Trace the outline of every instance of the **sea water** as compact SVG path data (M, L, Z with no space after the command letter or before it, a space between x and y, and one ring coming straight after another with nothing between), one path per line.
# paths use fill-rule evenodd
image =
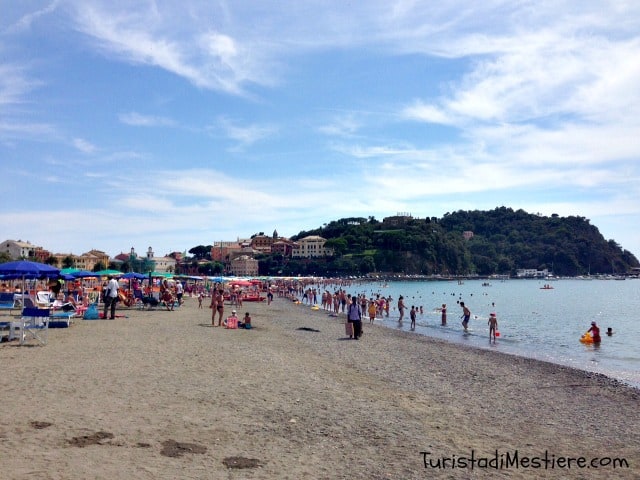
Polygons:
M414 333L472 346L541 360L603 374L640 388L640 280L581 280L567 279L550 282L546 280L466 280L461 283L454 281L407 281L355 284L348 289L349 293L362 293L375 298L376 294L392 298L390 316L375 321L391 328L410 331L410 306L423 307L423 314L418 313ZM583 344L578 340L588 329L594 320L600 328L602 340L601 345ZM489 341L488 318L491 312L496 312L500 336L495 343ZM472 312L468 333L464 333L460 318L462 314L461 300ZM403 323L398 322L397 300L401 294L406 307ZM447 327L441 326L441 314L437 310L443 303L447 304ZM612 337L606 334L608 326L614 331ZM549 284L552 288L544 289Z

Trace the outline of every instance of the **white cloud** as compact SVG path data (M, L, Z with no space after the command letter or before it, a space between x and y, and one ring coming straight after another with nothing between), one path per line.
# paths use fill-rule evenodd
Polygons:
M171 119L167 117L161 116L144 115L136 112L127 112L119 115L119 119L122 123L133 126L154 127L161 127L174 126L175 122Z
M97 148L96 146L85 140L80 138L75 138L72 143L75 148L85 154L90 154L96 152Z
M270 136L271 136L277 132L277 128L272 125L253 125L241 126L229 119L224 117L220 117L216 126L207 128L211 131L222 130L225 136L239 143L241 147L248 146Z

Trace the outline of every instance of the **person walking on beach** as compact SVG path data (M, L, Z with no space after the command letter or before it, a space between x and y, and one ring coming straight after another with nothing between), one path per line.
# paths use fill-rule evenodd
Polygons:
M462 317L463 319L462 324L465 332L469 331L468 330L468 324L470 319L471 313L468 307L461 300L460 305L463 309L463 313Z
M107 285L105 289L104 300L104 317L106 320L108 311L110 308L110 319L115 319L115 314L116 306L118 299L118 292L119 286L117 280L113 277L109 275Z
M489 336L490 342L492 338L494 343L496 342L496 332L498 325L497 318L495 313L491 313L489 317L488 323L489 327Z
M401 323L403 319L404 315L405 306L404 301L404 299L402 295L400 295L398 301L397 306L400 314L398 322Z
M360 306L357 302L357 297L353 295L352 299L352 303L349 305L347 315L347 322L352 323L353 325L353 337L356 341L361 337L362 333L362 322L361 320L362 314Z

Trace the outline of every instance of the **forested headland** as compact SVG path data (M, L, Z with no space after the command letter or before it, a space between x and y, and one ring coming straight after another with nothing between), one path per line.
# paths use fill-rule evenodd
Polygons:
M444 214L442 218L415 218L408 215L392 217L379 221L374 218L351 217L332 221L316 229L301 232L290 239L294 241L310 235L317 235L327 239L326 246L332 249L334 254L325 258L308 260L290 259L277 255L259 256L261 275L314 275L327 276L364 275L377 272L411 275L514 275L518 269L546 269L557 276L570 276L604 274L624 274L639 266L638 258L611 239L605 239L596 227L586 218L577 216L561 217L557 215L546 216L500 207L490 211L458 211Z

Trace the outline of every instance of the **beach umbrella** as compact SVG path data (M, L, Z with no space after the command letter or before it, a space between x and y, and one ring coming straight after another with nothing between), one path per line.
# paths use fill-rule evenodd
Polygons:
M95 278L99 276L96 272L92 272L84 270L79 270L74 272L73 272L69 275L74 278L86 278L93 277Z
M139 273L133 272L129 272L123 275L122 274L122 278L127 279L131 279L133 278L141 280L147 279L147 275Z
M31 279L38 278L49 278L58 277L60 273L59 269L46 264L23 260L18 261L8 262L0 265L0 274L5 278L27 278Z
M80 269L76 268L65 268L60 270L60 274L67 275L71 275L75 273L80 271Z
M0 275L2 278L13 279L22 279L22 305L24 305L25 289L25 279L52 278L57 278L61 275L59 269L43 263L21 260L19 261L8 262L0 265Z
M119 276L123 274L121 271L111 269L107 269L105 270L101 270L93 273L94 276Z
M152 277L159 278L167 278L165 279L173 278L174 275L172 273L166 272L161 272L155 271L148 274Z

